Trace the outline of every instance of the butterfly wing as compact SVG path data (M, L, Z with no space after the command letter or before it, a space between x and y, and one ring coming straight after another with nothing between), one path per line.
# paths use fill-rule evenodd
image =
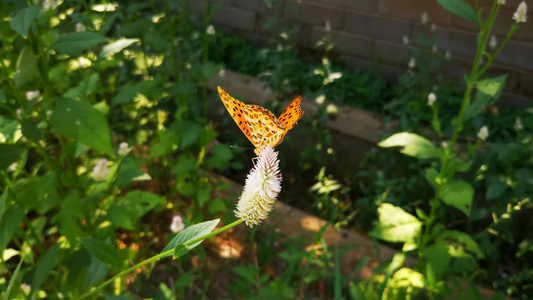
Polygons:
M266 146L274 147L280 143L283 138L285 128L270 110L258 105L245 105L244 112L245 122L249 129L251 137L250 139L256 148L255 152L257 154Z
M221 99L228 112L238 126L245 135L250 141L250 142L254 143L251 135L250 130L246 122L244 114L244 109L246 105L242 102L234 98L227 93L218 85L218 92Z
M283 141L283 138L287 132L295 126L300 118L302 117L304 113L301 109L300 105L302 100L301 96L299 96L293 100L280 116L278 119L280 123L285 129L283 133L282 137L276 146Z

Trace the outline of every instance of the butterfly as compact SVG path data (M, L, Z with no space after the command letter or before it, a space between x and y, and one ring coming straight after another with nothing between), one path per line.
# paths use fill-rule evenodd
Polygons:
M280 144L289 130L293 128L298 121L304 114L300 106L302 99L300 96L293 100L278 118L269 110L259 105L246 104L234 98L227 93L218 85L218 93L224 105L231 116L241 130L255 147L254 153L259 155L266 146L270 146L273 148Z

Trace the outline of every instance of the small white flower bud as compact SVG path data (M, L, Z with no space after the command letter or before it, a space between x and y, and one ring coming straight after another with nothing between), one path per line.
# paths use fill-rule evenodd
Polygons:
M410 42L409 37L404 35L402 38L402 41L404 45L408 45Z
M211 24L207 27L206 32L209 35L213 35L215 34L215 30L213 25Z
M31 100L35 98L40 96L40 91L36 90L37 91L30 91L26 92L26 98L29 100Z
M181 232L185 227L182 217L179 215L177 215L173 217L170 227L170 230L175 233Z
M117 150L118 155L123 156L127 155L130 152L131 148L130 149L128 143L124 142L122 142L119 146L118 152Z
M429 106L433 106L434 102L435 103L437 99L435 94L434 93L430 93L428 96L428 98L427 105Z
M496 37L493 35L491 35L489 42L489 48L492 49L496 49L497 45L498 46Z
M85 31L86 29L86 28L83 24L78 22L75 26L76 26L76 31L78 32Z
M109 170L108 166L109 164L108 160L104 159L100 159L94 167L92 176L95 181L105 181L109 173Z
M408 64L409 69L414 69L416 66L416 59L413 57L411 57Z
M488 138L489 134L487 126L482 126L477 135L480 139L485 140Z
M421 23L423 24L427 24L427 23L429 19L428 13L427 12L423 12L421 16Z

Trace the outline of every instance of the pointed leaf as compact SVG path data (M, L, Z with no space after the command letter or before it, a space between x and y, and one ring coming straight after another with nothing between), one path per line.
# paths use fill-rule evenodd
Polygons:
M35 271L32 283L32 289L37 290L45 281L48 277L55 266L59 253L60 249L58 244L55 244L52 248L48 250L38 265Z
M474 191L471 185L464 181L454 181L456 182L447 183L442 186L440 198L447 204L455 207L460 210L468 216L470 215L470 210L471 208Z
M24 217L24 210L21 206L17 205L5 211L4 216L0 222L0 253L2 253L5 249L12 237L17 231L20 227L21 224Z
M477 90L493 98L498 98L503 90L507 78L507 74L501 76L493 78L489 78L477 81L476 86Z
M92 257L91 265L89 267L87 271L86 285L86 289L92 286L98 282L105 277L109 270L108 265L102 262L94 257Z
M181 244L180 244L174 249L173 258L174 259L178 258L186 254L190 251L185 245Z
M422 225L420 221L414 216L406 212L401 208L385 203L378 208L379 216L379 223L369 234L374 237L391 242L406 242L414 239L419 232Z
M171 249L174 249L180 245L183 245L188 242L212 232L219 223L220 219L216 219L214 220L208 221L197 224L190 226L175 236L162 252L167 251ZM199 245L203 241L200 241L186 247L190 250Z
M404 154L421 159L424 159L438 157L440 156L440 151L434 147L432 143L425 138L419 135L411 133L405 132L395 134L377 144L379 146L385 148L402 146L404 148L400 151Z
M122 264L118 250L108 243L104 241L90 238L80 238L80 241L84 248L90 252L94 257L103 262L114 266L121 267Z
M460 17L472 22L477 25L479 25L479 21L476 13L474 9L468 4L460 0L436 0L439 4L452 13Z
M13 29L21 35L26 37L30 28L38 16L41 8L39 5L34 5L23 9L20 11L11 19L10 24Z
M17 161L27 148L23 146L14 144L7 144L1 143L0 146L0 170L4 170L8 167L13 163Z
M114 54L118 53L127 47L134 43L139 42L140 42L140 40L136 38L132 38L134 39L121 39L114 42L108 45L104 46L102 51L99 56L99 58L103 58L114 55Z
M57 42L52 46L53 49L62 54L66 54L72 56L78 55L83 51L101 43L104 43L108 41L108 38L97 33L88 31L82 31L80 32L73 32L59 38Z
M22 86L31 81L39 77L38 66L38 57L30 46L23 47L23 49L17 59L15 74L13 76L13 80L18 87Z
M78 101L71 99L60 99L56 99L56 106L51 120L56 129L68 138L76 140L96 150L101 151L109 155L114 156L113 149L111 145L111 137L107 119L103 114L86 101Z

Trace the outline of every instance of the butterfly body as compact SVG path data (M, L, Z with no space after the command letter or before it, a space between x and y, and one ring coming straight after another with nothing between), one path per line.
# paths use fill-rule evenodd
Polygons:
M255 147L254 151L258 156L264 147L269 146L273 148L280 144L283 140L285 135L297 122L303 116L303 112L300 107L301 97L296 98L285 110L278 118L269 110L259 105L246 104L232 97L228 94L220 87L217 88L221 99L225 107L241 130Z

